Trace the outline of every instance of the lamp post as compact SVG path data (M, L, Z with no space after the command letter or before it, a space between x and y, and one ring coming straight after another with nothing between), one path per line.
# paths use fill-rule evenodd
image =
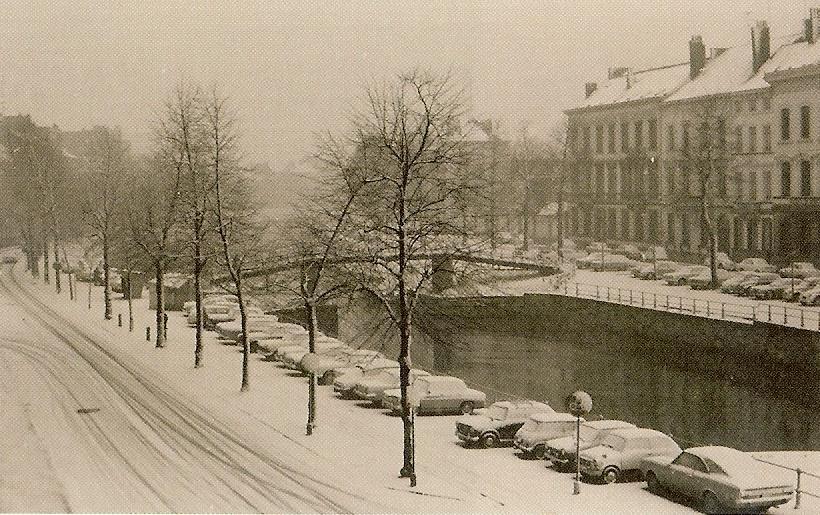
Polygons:
M589 413L592 408L592 400L590 395L583 391L576 391L567 397L566 404L568 411L576 417L576 453L575 476L573 484L573 495L580 495L580 420L581 416Z

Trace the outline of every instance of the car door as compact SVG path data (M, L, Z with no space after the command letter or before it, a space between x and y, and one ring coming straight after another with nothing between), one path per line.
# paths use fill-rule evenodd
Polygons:
M426 398L426 407L425 412L430 413L440 413L446 410L447 402L449 396L448 393L447 383L438 382L434 383L431 383Z
M668 487L690 497L698 497L699 486L703 481L702 476L708 473L706 466L700 458L688 452L682 452L669 466L669 480L667 484Z

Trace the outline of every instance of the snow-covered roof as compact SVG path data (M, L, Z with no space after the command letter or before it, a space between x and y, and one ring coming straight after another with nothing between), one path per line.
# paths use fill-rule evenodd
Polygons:
M491 140L490 128L486 124L473 119L469 119L464 124L462 137L464 142L487 142Z
M627 75L610 79L598 84L597 89L573 109L581 109L664 97L675 91L689 79L689 62L674 65L634 72L629 75L629 88Z
M798 42L784 45L773 55L771 59L764 64L762 68L767 77L771 74L776 74L820 65L820 43L816 43L812 44L805 41Z

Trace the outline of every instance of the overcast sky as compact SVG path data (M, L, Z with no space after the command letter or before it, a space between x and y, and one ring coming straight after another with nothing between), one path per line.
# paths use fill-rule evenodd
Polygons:
M546 131L562 110L583 97L583 83L605 77L607 68L618 64L639 68L688 61L688 39L693 34L703 34L707 47L746 43L753 19L767 19L774 36L800 31L810 6L820 6L819 0L590 0L450 2L327 1L259 2L188 0L85 1L23 0L0 3L0 110L5 114L30 113L38 123L72 130L99 124L120 125L139 147L144 147L153 113L181 77L217 85L232 98L241 118L247 152L256 161L268 161L275 170L287 170L310 152L316 132L339 129L366 82L417 66L453 71L460 78L470 77L476 116L499 118L513 135L526 119L535 136Z

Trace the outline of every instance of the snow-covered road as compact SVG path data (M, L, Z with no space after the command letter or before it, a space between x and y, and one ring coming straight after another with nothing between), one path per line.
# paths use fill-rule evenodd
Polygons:
M0 473L0 511L172 512L341 512L386 509L339 484L318 479L327 476L300 456L275 456L242 437L244 431L202 409L158 378L142 373L135 363L109 353L85 332L22 289L7 268L0 279L0 301L4 307L0 345L0 374L3 378L0 396L3 408L0 439L3 458Z

